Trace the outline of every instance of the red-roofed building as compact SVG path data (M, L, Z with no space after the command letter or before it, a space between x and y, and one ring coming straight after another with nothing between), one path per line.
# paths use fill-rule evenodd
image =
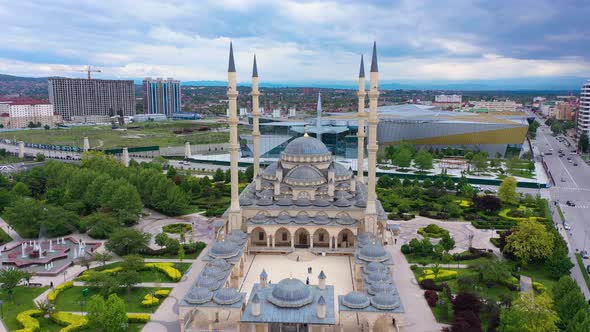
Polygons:
M5 128L26 128L31 122L36 125L45 126L45 125L54 126L63 121L61 116L54 113L53 105L43 100L28 98L0 98L0 124Z

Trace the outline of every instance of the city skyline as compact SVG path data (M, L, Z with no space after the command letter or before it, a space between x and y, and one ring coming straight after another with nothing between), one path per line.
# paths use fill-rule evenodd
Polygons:
M181 80L223 80L219 59L224 57L229 40L234 41L238 82L247 81L253 54L257 54L260 69L266 82L302 82L353 81L355 72L349 72L361 54L370 54L370 42L377 40L381 50L383 82L429 81L510 80L538 78L547 80L590 76L589 49L585 46L590 35L578 28L590 11L589 4L573 1L554 4L548 1L519 1L515 4L503 3L480 3L396 2L372 1L360 3L348 1L307 2L229 1L215 2L186 2L162 3L154 1L116 3L112 2L88 3L73 7L59 1L46 4L36 1L25 1L17 3L0 2L0 15L8 27L0 50L0 73L27 76L83 76L84 72L75 72L88 64L103 69L97 78L175 77Z

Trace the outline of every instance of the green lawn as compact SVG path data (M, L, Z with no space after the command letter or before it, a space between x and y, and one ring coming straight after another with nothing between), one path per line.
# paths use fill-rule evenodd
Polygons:
M191 121L170 121L158 123L131 124L138 129L120 130L114 130L109 126L96 126L64 128L45 130L26 130L10 132L0 134L0 138L23 140L30 143L74 146L83 147L83 137L89 137L91 147L98 146L99 139L104 142L104 148L119 148L125 146L131 147L151 145L156 145L164 147L171 146L183 146L187 141L193 144L202 144L223 143L229 141L229 132L204 131L182 132L185 128L196 129L202 127L216 128L226 125L213 123L202 123Z
M431 257L424 257L414 253L405 254L406 260L411 264L417 264L419 265L423 263L429 264L433 264L437 263L444 264L439 260L435 259ZM491 258L482 257L470 260L454 261L450 263L450 265L465 264L470 265L479 263L490 260Z
M565 223L565 218L560 206L561 205L557 205L557 210L559 215L561 219L562 224L564 221Z
M582 258L580 254L577 253L575 254L577 262L585 281L587 287L590 289L590 276L589 276L585 266Z
M2 245L11 241L12 241L12 239L1 227L0 230L0 245Z
M159 270L154 268L154 269L143 270L139 272L141 282L174 282L164 273ZM174 267L180 271L183 276L190 267L193 263L174 263ZM89 270L94 270L99 271L116 267L121 266L122 262L113 263L91 269Z
M0 298L3 302L2 309L4 317L4 323L9 331L16 330L22 328L16 320L17 314L23 311L36 308L33 300L47 289L47 287L37 287L33 288L23 287L17 287L14 291L13 299L11 301L4 292L0 294Z
M139 254L144 258L148 258L167 259L178 259L178 255L176 254L164 254L156 256L143 254ZM185 254L184 259L197 259L200 254L202 250L197 250L196 252L188 254ZM184 264L191 264L189 263L181 263Z
M120 294L118 294L126 303L126 308L127 312L150 313L156 310L158 306L162 303L163 299L160 300L160 303L152 307L146 307L141 304L141 302L146 294L159 289L167 289L165 288L134 287L128 295L127 290L121 290ZM80 311L80 306L77 302L83 298L82 291L85 287L76 286L65 290L58 295L55 302L56 309L62 311ZM98 290L90 288L90 297L94 294L98 294Z

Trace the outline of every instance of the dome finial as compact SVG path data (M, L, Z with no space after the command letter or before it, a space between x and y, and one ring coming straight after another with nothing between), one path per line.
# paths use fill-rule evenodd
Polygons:
M306 124L304 127L304 137L309 137L308 131L308 127Z

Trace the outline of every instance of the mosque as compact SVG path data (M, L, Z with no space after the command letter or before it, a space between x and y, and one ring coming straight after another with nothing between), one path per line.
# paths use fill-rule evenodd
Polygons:
M332 154L323 143L307 134L291 141L281 154L280 159L261 170L260 165L259 97L257 64L254 56L252 83L253 151L255 180L239 193L238 186L238 157L239 152L236 77L233 49L230 43L228 78L231 184L231 204L220 224L217 241L211 245L202 258L206 264L192 287L179 302L179 319L181 330L187 332L209 330L310 332L315 331L399 331L398 325L403 323L404 308L392 277L393 258L385 247L391 238L386 229L387 217L376 195L376 180L378 76L377 51L374 43L370 73L369 112L365 113L365 74L362 56L359 77L358 100L358 168L362 171L365 136L365 121L368 125L368 167L366 180L360 170L355 177L351 170L333 160ZM244 285L254 260L260 257L273 257L280 260L283 269L289 269L289 260L294 254L298 263L300 257L339 257L346 260L346 266L342 266L342 271L350 270L349 291L341 294L322 268L313 275L310 267L307 272L318 281L314 284L291 276L271 284L273 266L266 266L259 274L249 290Z

